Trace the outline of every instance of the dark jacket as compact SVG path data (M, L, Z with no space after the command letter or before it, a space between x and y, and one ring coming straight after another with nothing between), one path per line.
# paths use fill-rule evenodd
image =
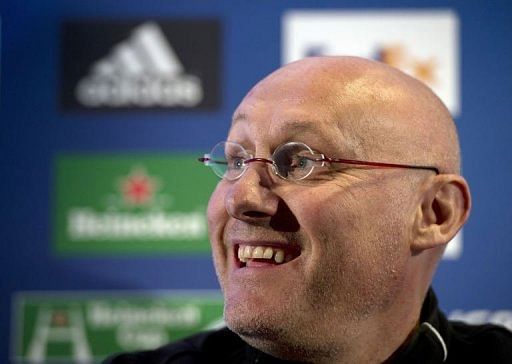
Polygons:
M389 359L388 363L444 363L448 364L459 363L512 363L512 333L504 328L493 325L469 325L459 322L449 322L438 308L437 300L432 290L429 290L423 305L420 320L420 325L407 344L399 350ZM178 364L213 363L234 364L268 364L291 363L274 358L250 346L226 327L220 330L201 333L152 351L148 351L116 355L106 360L103 364L165 364L169 363Z

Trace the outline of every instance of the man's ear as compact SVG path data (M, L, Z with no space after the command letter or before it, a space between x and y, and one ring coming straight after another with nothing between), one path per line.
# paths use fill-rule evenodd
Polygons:
M421 202L416 211L414 229L414 238L412 242L411 249L416 253L431 248L444 245L452 239L468 218L471 206L471 198L468 184L462 176L451 174L441 174L433 178L426 187L421 198Z

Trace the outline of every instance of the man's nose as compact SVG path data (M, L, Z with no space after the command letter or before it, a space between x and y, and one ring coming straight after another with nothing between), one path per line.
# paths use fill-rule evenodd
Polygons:
M273 178L270 165L266 163L251 163L243 175L238 179L232 182L228 189L225 199L225 205L229 215L240 220L255 223L266 221L276 213L280 199L274 192L272 188L275 182Z

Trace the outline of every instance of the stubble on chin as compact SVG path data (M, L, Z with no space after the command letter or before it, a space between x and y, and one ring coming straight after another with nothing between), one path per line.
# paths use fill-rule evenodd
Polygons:
M295 318L291 317L279 317L268 315L264 317L260 317L252 315L244 315L243 313L230 311L226 316L226 322L229 328L250 345L266 353L281 359L305 362L312 362L325 361L326 358L330 358L338 356L340 348L327 338L324 331L315 326L311 326L307 329L303 328L299 329L297 323L300 321L301 311L294 311Z
M267 307L263 308L260 301L258 305L253 302L241 302L226 296L225 311L225 320L228 327L250 345L279 358L291 360L302 360L306 358L325 358L338 353L340 349L326 331L325 320L329 321L332 326L334 321L325 313L321 311L322 306L315 305L307 299L312 294L319 294L317 293L303 291L302 296L296 292L284 292L282 301L278 302L267 303ZM333 331L333 326L328 329Z

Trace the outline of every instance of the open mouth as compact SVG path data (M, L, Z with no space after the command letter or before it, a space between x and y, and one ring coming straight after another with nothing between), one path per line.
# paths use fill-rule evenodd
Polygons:
M240 267L251 267L273 265L279 265L287 263L297 258L300 254L300 248L293 246L278 246L280 247L265 245L256 245L240 244L234 247L237 258Z

